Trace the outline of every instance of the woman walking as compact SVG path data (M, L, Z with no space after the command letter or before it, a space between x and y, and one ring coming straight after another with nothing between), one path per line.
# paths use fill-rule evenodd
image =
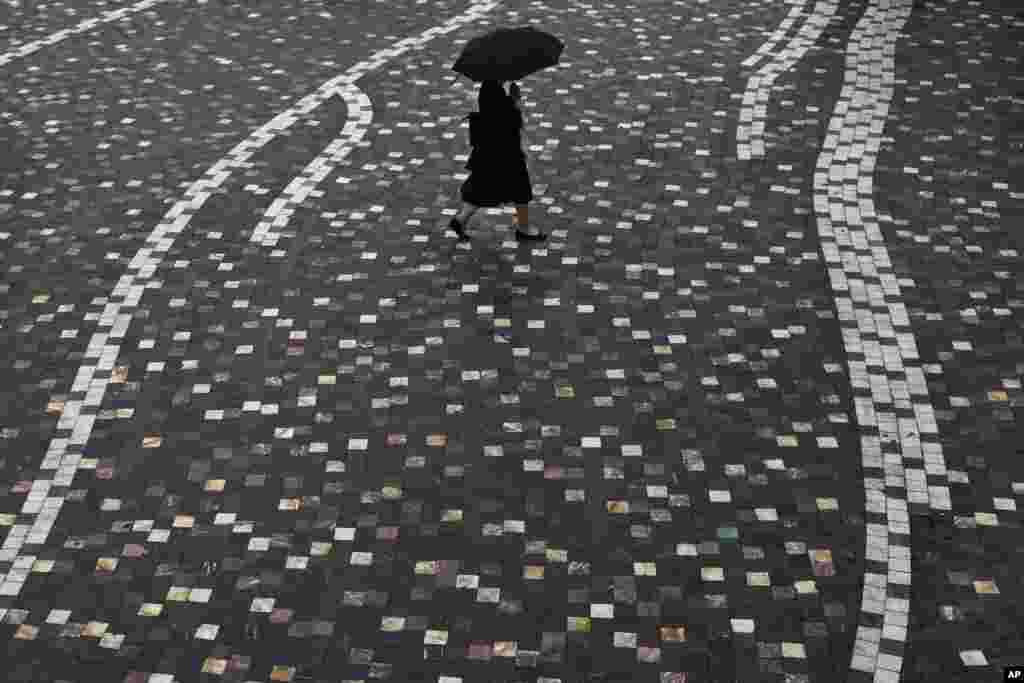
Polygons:
M544 240L547 236L529 227L528 204L533 198L532 186L521 146L522 113L518 105L520 96L517 84L513 83L507 95L499 81L487 80L481 84L478 99L479 111L469 114L471 154L466 167L471 173L461 188L462 209L448 226L463 240L468 239L466 228L469 220L482 207L495 207L511 203L515 205L516 239L524 241Z

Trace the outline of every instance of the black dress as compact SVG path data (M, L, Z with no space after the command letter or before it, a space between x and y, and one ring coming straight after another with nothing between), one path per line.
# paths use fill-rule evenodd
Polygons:
M503 117L497 120L487 120L477 111L470 114L470 139L472 150L466 167L471 173L461 187L461 197L463 201L482 207L495 207L507 204L528 204L533 198L532 186L521 145L520 132L514 117Z

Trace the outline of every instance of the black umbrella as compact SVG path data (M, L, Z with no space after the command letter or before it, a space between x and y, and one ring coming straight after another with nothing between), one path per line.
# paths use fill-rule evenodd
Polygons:
M452 69L476 82L487 80L515 81L539 70L557 64L564 47L562 41L552 35L531 27L497 29L469 41Z

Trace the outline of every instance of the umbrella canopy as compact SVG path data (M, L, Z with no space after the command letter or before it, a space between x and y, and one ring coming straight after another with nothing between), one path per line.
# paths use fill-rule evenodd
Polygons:
M469 40L452 69L476 82L488 80L515 81L537 71L557 64L564 47L562 41L550 34L531 27L501 28Z

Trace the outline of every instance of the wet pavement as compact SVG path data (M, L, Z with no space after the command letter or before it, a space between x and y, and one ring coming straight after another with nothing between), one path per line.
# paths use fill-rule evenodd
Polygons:
M0 10L0 142L1 339L5 396L0 401L0 656L11 681L537 681L993 681L1024 658L1020 541L1022 324L1021 189L1021 17L995 2L671 2L601 3L301 2L232 4L189 2L5 4ZM481 211L465 244L444 229L457 208L475 89L449 69L465 40L494 26L528 23L565 40L561 66L523 80L528 165L536 188L531 220L551 235L545 245L517 245L506 210Z

